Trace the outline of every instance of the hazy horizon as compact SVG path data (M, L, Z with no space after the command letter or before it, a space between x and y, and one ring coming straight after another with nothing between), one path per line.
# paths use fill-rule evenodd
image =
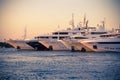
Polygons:
M89 22L89 26L95 26L98 24L100 24L103 19L106 18L106 29L111 29L116 27L119 26L120 22L120 15L119 17L120 11L119 12L120 4L120 0L0 0L0 40L9 39L9 38L14 39L23 39L25 25L27 28L27 38L32 38L38 35L52 32L58 30L58 25L60 26L59 30L64 29L65 29L72 26L69 25L69 21L71 20L71 16L73 12L74 13L75 25L76 25L81 21L83 20L83 17L85 13Z

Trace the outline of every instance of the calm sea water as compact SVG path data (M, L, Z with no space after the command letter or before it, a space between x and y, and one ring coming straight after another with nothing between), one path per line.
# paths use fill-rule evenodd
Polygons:
M112 53L114 52L108 53L83 53L79 52L61 51L22 51L2 49L0 51L0 80L120 80L120 53Z

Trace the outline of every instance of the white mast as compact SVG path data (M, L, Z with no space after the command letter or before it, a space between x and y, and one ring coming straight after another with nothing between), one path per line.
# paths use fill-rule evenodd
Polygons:
M72 27L74 30L75 25L74 27L74 14L72 12Z
M27 36L27 26L25 26L24 33L23 41L24 40L25 40Z
M84 14L83 25L85 28L86 26L86 14Z
M102 22L103 26L102 24L103 27L103 30L105 30L105 17L104 20Z
M88 26L88 19L86 22L86 26L87 32L89 31Z
M88 28L88 19L86 22L86 28Z

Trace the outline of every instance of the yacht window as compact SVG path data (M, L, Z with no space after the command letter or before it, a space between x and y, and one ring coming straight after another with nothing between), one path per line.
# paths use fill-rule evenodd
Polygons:
M114 48L109 48L112 50Z
M52 33L55 35L56 35L59 33L57 32Z
M60 39L66 38L64 37L60 37Z
M47 39L50 38L46 36L42 36L38 38L43 38Z
M83 37L75 37L75 39L87 39L89 38Z
M107 35L102 35L99 37L114 37L120 35L118 34L110 34L112 35L109 34Z
M106 34L108 32L91 32L91 34Z
M105 35L101 35L100 37L105 37Z
M72 34L78 34L74 32L73 32Z
M67 35L69 33L67 32L55 32L52 34L56 35L60 34L63 35Z
M103 44L120 44L120 42L98 42L96 43Z
M35 37L35 39L38 39L40 37Z
M85 32L81 32L81 34L85 34Z
M119 50L120 48L115 48Z
M69 33L67 32L61 32L58 34L66 35Z
M105 47L105 49L109 49L109 47Z
M55 36L51 38L56 39L58 38Z

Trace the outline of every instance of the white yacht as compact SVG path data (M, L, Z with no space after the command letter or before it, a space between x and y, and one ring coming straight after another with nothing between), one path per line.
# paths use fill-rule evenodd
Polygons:
M65 45L69 46L70 49L74 49L75 48L80 51L89 51L87 52L92 51L101 51L99 52L106 51L120 51L120 32L119 31L120 29L115 29L115 32L105 33L106 34L94 35L96 36L92 35L82 36L78 36L77 39L67 40L63 40L64 44L67 44Z
M115 36L117 37L110 37L98 38L92 39L80 40L78 41L79 45L74 45L75 47L81 51L85 51L90 52L88 51L98 52L102 52L111 51L120 52L120 36Z
M23 39L16 40L10 39L5 41L5 42L13 47L13 48L21 50L33 50L35 49L27 44L26 43L30 40L26 40L26 34L27 36L26 32L27 34L27 28L25 26L25 29L24 32L25 30L24 34Z
M8 40L5 42L12 46L16 49L25 50L34 50L34 48L25 43L29 41L27 40L15 40L9 39L11 40Z
M98 29L90 29L90 28L86 26L86 30L84 34L79 34L71 36L69 38L61 40L62 43L70 50L79 50L75 47L73 47L79 44L77 41L79 40L90 39L98 37L100 37L101 34L106 34L110 32L108 31L106 31L105 28L105 24L103 21L102 25L98 25L97 28Z
M97 33L84 35L76 35L72 36L69 38L61 40L61 41L69 50L73 50L77 51L78 49L75 47L73 47L79 44L78 41L79 40L92 39L98 37L100 37L100 34L106 34L103 32L104 33L99 33L98 35L98 31Z
M54 50L70 50L64 45L63 44L61 41L63 39L65 39L76 34L82 34L80 33L84 34L84 30L83 32L84 28L80 27L76 27L78 28L64 30L53 32L52 34L46 35L41 35L34 38L37 39L39 43L40 43L46 47L46 48Z

